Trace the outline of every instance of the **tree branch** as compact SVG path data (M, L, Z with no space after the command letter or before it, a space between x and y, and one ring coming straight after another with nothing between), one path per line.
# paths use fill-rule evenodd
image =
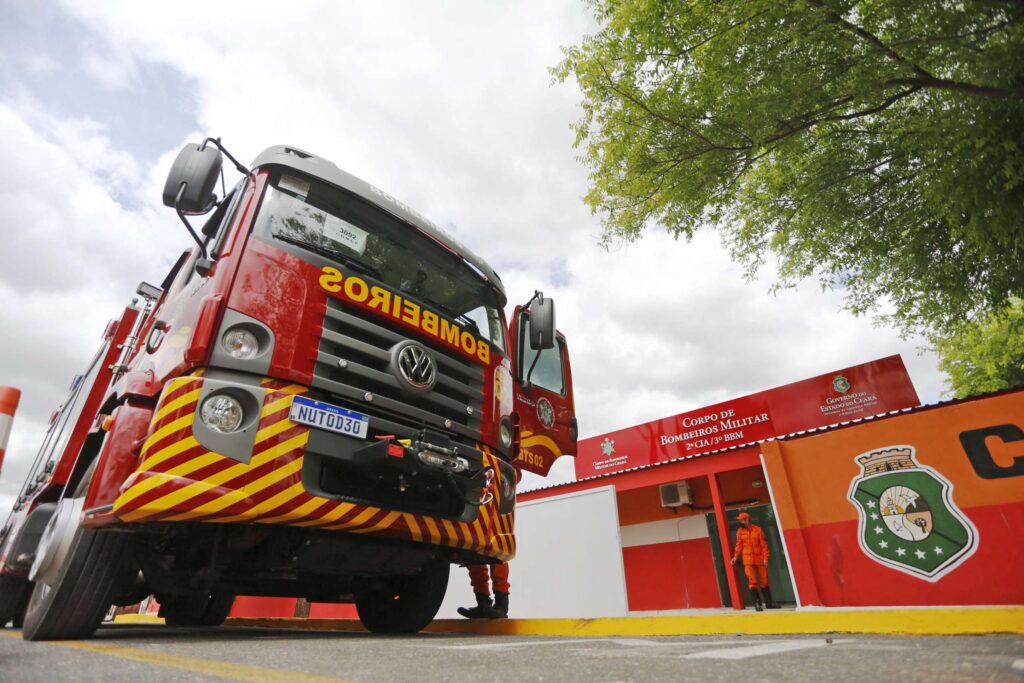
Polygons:
M837 12L826 6L823 0L807 0L809 5L818 9L824 13L827 22L836 24L868 43L897 63L913 72L917 76L912 78L896 78L886 81L884 85L909 85L956 92L969 95L996 98L1024 99L1024 89L977 85L972 83L954 81L936 77L919 65L907 59L872 33L846 19Z
M933 78L931 74L915 63L911 62L887 45L878 37L861 27L847 20L837 12L826 6L822 0L807 0L809 5L818 9L825 14L827 22L836 24L848 32L852 33L873 46L896 62L912 71L920 77Z
M844 121L863 117L878 113L890 107L898 101L913 94L922 88L918 85L914 85L887 98L877 105L869 108L839 115L826 116L812 119L806 119L796 126L792 126L770 137L763 142L767 147L752 159L758 160L776 149L773 145L791 136L820 124L828 122Z
M975 96L994 98L1024 99L1024 88L1007 88L987 86L932 77L928 77L890 79L885 82L886 86L908 85L916 87L950 91Z
M609 88L623 98L640 108L652 117L681 129L700 140L711 150L732 151L744 151L747 147L724 147L712 141L698 131L682 123L653 110L641 100L618 86L605 66L603 62L597 61L600 67Z

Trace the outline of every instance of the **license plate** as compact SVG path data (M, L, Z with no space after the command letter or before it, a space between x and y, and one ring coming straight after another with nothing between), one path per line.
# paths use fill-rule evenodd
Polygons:
M293 396L289 417L291 421L302 424L351 437L363 439L367 438L369 423L369 417L363 414L334 405L299 396Z

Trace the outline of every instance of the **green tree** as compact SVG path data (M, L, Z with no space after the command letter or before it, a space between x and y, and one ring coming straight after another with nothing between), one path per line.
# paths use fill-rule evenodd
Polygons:
M565 60L552 70L557 80L575 78L584 96L576 140L591 171L587 202L602 218L604 243L639 239L646 225L657 225L688 239L700 225L717 227L735 257L752 275L771 253L779 260L779 287L812 277L845 293L847 306L857 314L875 310L907 332L948 333L966 320L979 320L1024 291L1024 13L1022 0L589 0L600 29L565 51Z
M939 367L948 375L950 388L955 396L962 397L1018 386L1024 386L1024 300L1013 298L1004 309L991 314L982 322L964 326L956 333L946 338L935 340L936 349L940 357Z

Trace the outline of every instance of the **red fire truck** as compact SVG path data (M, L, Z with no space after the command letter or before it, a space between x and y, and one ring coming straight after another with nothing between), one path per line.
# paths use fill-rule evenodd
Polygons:
M57 411L12 512L0 532L0 626L12 621L31 640L89 637L111 605L129 605L155 594L168 625L217 625L227 617L235 595L304 597L311 601L354 602L364 626L378 632L417 632L433 619L446 591L450 564L492 563L513 558L515 486L519 469L545 474L558 456L575 454L577 436L569 359L564 337L555 330L553 302L538 293L506 322L504 285L488 264L410 207L315 155L288 146L271 147L245 168L214 139L184 147L170 171L162 199L185 223L197 246L183 253L159 287L142 283L134 300L106 330L101 347ZM243 177L221 200L214 193L225 155ZM209 215L197 232L186 216Z

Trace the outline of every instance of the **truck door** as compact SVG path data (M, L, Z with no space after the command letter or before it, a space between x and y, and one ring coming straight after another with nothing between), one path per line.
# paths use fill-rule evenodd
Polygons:
M514 409L518 419L518 444L515 465L523 470L546 476L555 460L563 455L575 456L578 432L575 414L571 371L566 340L562 333L556 332L554 347L538 350L530 348L530 312L517 305L511 323L511 343L514 350L515 366Z

